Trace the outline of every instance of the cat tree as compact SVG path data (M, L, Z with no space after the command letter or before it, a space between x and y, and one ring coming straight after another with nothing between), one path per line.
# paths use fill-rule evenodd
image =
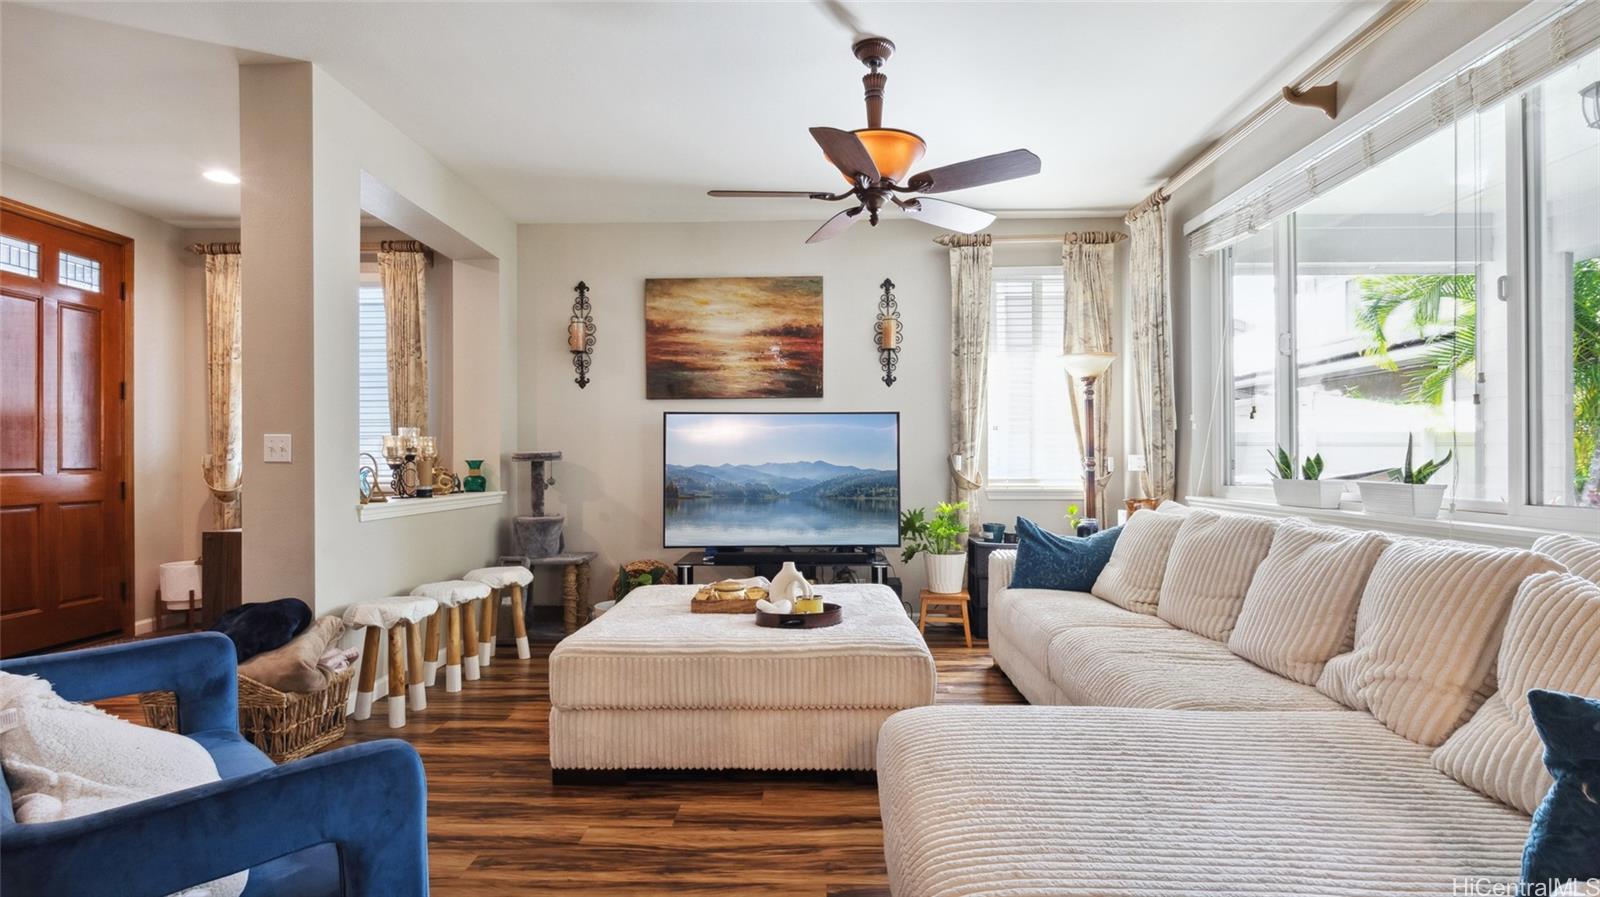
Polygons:
M563 625L569 634L588 619L587 595L589 586L591 561L597 556L597 552L568 552L564 544L564 515L547 514L545 501L547 488L556 482L547 472L547 465L563 458L560 451L514 452L513 461L530 463L530 515L514 517L514 544L519 554L501 557L501 564L519 564L534 572L536 579L540 567L562 568ZM530 602L534 591L531 586L528 592Z

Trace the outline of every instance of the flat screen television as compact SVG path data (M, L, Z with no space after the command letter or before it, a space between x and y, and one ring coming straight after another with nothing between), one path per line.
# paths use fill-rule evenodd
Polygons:
M898 545L900 496L898 412L816 413L668 412L664 413L664 546L670 548L873 548Z

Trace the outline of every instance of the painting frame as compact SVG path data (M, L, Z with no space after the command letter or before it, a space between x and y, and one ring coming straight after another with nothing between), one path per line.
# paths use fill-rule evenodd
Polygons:
M714 277L653 277L644 282L645 346L646 399L778 399L823 397L823 277L819 275Z

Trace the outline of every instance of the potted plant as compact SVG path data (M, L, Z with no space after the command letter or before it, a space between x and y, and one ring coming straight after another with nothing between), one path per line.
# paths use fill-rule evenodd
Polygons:
M1269 452L1274 467L1268 469L1277 503L1282 506L1333 509L1338 508L1344 489L1344 482L1337 480L1324 481L1320 479L1324 463L1319 453L1306 458L1300 466L1301 479L1297 479L1293 459L1280 445L1275 456Z
M954 503L939 503L931 520L923 508L907 509L901 516L900 527L903 544L903 559L908 562L919 554L925 555L929 590L936 593L951 594L963 591L966 557L960 540L966 529L961 519L966 502Z
M1409 436L1403 467L1387 471L1388 479L1383 481L1360 481L1359 485L1364 512L1370 513L1411 516L1427 519L1436 517L1441 506L1446 485L1442 484L1431 484L1427 481L1451 460L1453 452L1449 450L1443 458L1429 461L1413 468L1413 439Z

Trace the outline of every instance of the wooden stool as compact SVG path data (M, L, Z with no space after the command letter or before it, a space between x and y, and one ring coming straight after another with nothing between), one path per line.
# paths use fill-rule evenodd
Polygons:
M924 633L927 622L960 624L963 630L967 647L972 648L970 622L968 612L969 594L965 591L954 593L938 593L923 589L920 594L919 631ZM947 612L939 615L930 615L929 610L933 607L944 607ZM959 607L959 616L954 615L950 608Z
M493 590L485 606L484 621L486 632L481 635L479 663L489 665L497 647L496 634L500 607L505 590L510 589L513 629L518 659L532 658L526 626L523 589L533 581L533 572L524 566L495 566L475 569L464 575L465 580L481 583Z
M466 680L477 680L480 676L477 644L478 634L478 614L490 592L489 587L481 583L464 580L452 580L423 584L413 590L412 595L433 599L439 606L430 622L424 661L426 685L435 685L440 648L444 648L446 655L446 691L451 694L461 691L464 670ZM449 632L441 633L440 628L446 624ZM465 628L461 617L465 610Z
M418 626L438 611L438 603L430 598L398 596L353 604L346 608L343 618L348 628L365 628L355 714L357 720L370 718L381 642L386 631L388 641L388 711L390 728L399 728L405 725L408 693L412 709L420 711L426 707Z

